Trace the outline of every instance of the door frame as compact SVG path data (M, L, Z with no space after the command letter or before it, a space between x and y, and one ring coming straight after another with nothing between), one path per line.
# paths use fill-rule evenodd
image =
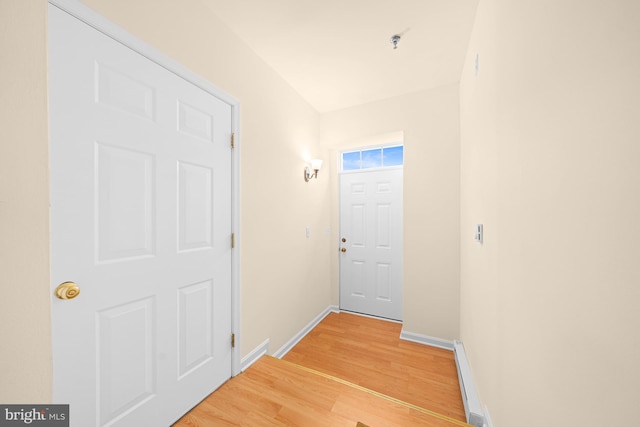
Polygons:
M234 147L231 151L231 207L232 211L231 220L231 231L234 235L235 245L231 253L231 328L235 338L235 344L232 348L231 375L236 376L241 372L240 347L240 245L240 221L239 166L240 150L239 117L240 104L238 100L215 86L200 76L116 25L77 0L48 0L49 4L55 6L113 39L160 66L175 74L229 105L231 109L231 130L234 136Z

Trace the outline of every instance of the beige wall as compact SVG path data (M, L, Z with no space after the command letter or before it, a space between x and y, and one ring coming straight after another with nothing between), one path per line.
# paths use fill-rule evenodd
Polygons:
M608 426L634 424L640 391L640 341L638 333L640 322L640 166L640 25L640 3L632 0L515 2L508 0L481 0L461 82L461 332L483 402L487 405L495 426ZM483 246L474 242L470 231L475 223L484 223L485 239ZM479 53L479 74L475 78L472 64Z
M311 157L324 156L319 144L319 114L311 107L198 1L116 0L85 0L87 4L114 22L205 78L240 101L241 165L241 256L242 330L241 355L245 355L269 337L271 341L271 352L275 351L331 303L329 283L329 238L324 231L329 224L328 175L321 173L318 179L306 184L302 178L304 164ZM2 275L0 369L0 402L43 402L51 399L51 380L48 199L48 142L46 89L46 1L0 0L0 49L3 59L0 69L3 119L0 128L0 195ZM305 226L311 227L311 238L305 238Z
M340 150L392 140L398 135L404 138L405 152L404 177L404 330L444 339L457 339L459 335L459 128L459 94L457 84L428 91L419 92L386 100L324 114L321 119L321 141L331 154L334 181L331 192L334 238L334 249L338 241L338 187L336 174L337 154ZM338 252L331 250L332 269L332 292L334 304L338 304Z
M48 402L51 394L51 360L49 278L49 231L48 142L46 70L46 3L42 1L0 0L0 158L0 287L2 291L0 302L0 403Z
M270 337L273 352L330 303L337 304L337 181L329 179L335 171L337 151L385 135L403 135L405 146L405 330L441 338L463 338L482 399L488 407L496 427L545 425L580 426L623 425L634 419L640 384L638 325L640 321L639 203L640 113L639 4L634 1L511 2L506 0L481 0L460 88L454 85L318 116L309 106L197 1L85 0L88 4L241 101L242 355ZM0 0L1 99L0 156L0 255L3 297L0 301L0 402L47 402L51 397L47 109L46 100L46 1ZM309 184L301 179L306 156L322 156L330 167ZM485 241L482 246L472 241L473 224L484 223ZM475 77L472 64L478 52L480 73ZM311 226L311 239L305 239L305 226ZM330 224L330 238L323 231Z

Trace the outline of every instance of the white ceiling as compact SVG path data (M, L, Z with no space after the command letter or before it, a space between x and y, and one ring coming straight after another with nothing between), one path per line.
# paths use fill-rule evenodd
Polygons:
M201 0L249 46L319 112L326 112L418 91L458 82L461 72L478 0ZM390 42L391 35L403 34L396 51Z

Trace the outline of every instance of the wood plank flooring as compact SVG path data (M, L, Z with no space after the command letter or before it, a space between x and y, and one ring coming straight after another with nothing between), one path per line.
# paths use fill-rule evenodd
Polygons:
M453 352L406 341L399 338L402 324L342 312L331 313L288 353L284 356L284 360L299 364L385 394L403 401L462 421L466 420Z
M391 426L423 426L442 427L465 426L461 400L459 392L454 396L457 385L457 375L452 353L398 340L401 325L384 321L342 313L332 313L326 318L281 360L265 356L243 373L233 378L212 394L176 423L173 427L238 426L319 426L345 426L354 427L359 423L372 427Z
M318 427L338 426L353 427L359 422L371 427L408 427L412 426L445 427L467 426L467 424L429 413L423 410L380 397L374 394L308 371L266 355L243 373L225 384L176 423L173 427L236 426L258 427L289 426Z

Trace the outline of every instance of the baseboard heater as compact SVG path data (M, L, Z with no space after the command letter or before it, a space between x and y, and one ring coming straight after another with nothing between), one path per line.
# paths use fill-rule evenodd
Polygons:
M461 392L463 402L467 419L467 423L477 427L483 427L484 423L484 414L482 410L481 403L476 390L471 371L462 342L458 341L454 341L454 352Z

